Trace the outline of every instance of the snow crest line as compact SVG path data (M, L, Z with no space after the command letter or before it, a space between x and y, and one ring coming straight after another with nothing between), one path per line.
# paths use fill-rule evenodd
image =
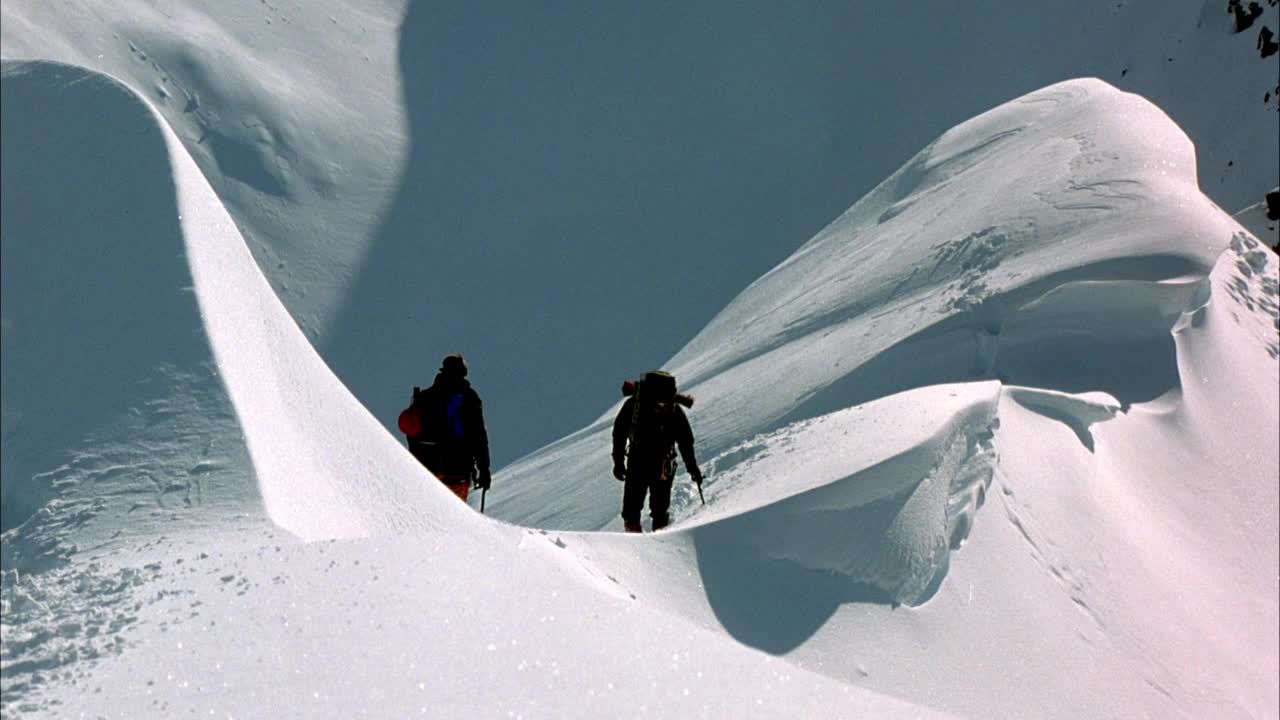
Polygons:
M458 522L484 523L450 497L332 374L269 285L220 199L162 115L137 90L108 75L57 62L5 62L6 106L6 190L18 187L14 173L21 173L27 203L6 203L5 260L16 268L58 268L58 284L91 289L43 307L24 302L7 307L5 377L47 372L69 386L26 390L6 383L5 530L32 519L47 527L23 530L32 541L14 549L6 539L6 562L21 557L23 571L61 561L72 552L189 525L238 526L266 519L305 540L425 532ZM24 407L76 407L79 437L66 440L65 430L29 425ZM59 164L40 157L41 147L93 147L106 132L135 140L116 153L71 153ZM153 183L111 194L111 169L131 159ZM29 438L60 438L22 452L47 466L11 466L9 450ZM73 195L88 204L81 213L67 213L56 204ZM56 525L35 513L61 496ZM145 336L139 336L134 317L156 317ZM26 327L59 327L59 334L19 334ZM23 278L15 273L5 275L6 297ZM87 343L96 351L91 368L80 361ZM22 106L45 108L42 115L17 113ZM10 433L10 419L22 420L21 433ZM21 300L37 295L23 286ZM58 182L78 184L59 192ZM56 466L40 459L63 457Z
M987 495L998 457L993 441L1000 388L996 382L925 388L910 392L936 401L937 414L924 418L883 418L878 413L893 403L878 403L795 424L724 453L713 460L714 482L708 482L708 510L684 503L676 512L688 512L689 522L680 530L691 534L699 552L699 565L714 565L734 554L734 564L754 563L751 572L787 586L812 580L813 573L829 577L818 585L831 589L832 607L846 601L920 605L934 595L947 573L950 552L962 546ZM912 437L904 450L866 466L848 444L835 444L834 438L866 432L865 424L889 422L934 428L927 435ZM718 605L714 583L706 584L712 607ZM802 487L794 484L797 477L806 479Z

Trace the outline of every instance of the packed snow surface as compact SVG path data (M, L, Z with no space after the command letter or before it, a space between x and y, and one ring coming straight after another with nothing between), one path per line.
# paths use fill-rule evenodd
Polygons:
M683 471L676 483L671 529L641 536L617 533L620 485L610 477L609 431L616 405L586 427L500 470L481 516L434 481L329 367L280 295L229 207L243 202L214 189L234 173L197 162L171 109L118 76L54 61L3 62L3 506L3 713L24 717L638 717L1277 717L1280 713L1280 496L1280 263L1261 241L1200 191L1194 144L1158 106L1097 79L1067 80L1013 99L946 131L780 264L751 283L664 365L697 400L690 412L706 480L700 496ZM281 192L326 192L303 105L293 131L268 140L297 150L298 163L237 166L244 179ZM282 46L235 53L232 77L270 71ZM220 160L255 126L246 115L210 140ZM374 80L352 93L385 93Z

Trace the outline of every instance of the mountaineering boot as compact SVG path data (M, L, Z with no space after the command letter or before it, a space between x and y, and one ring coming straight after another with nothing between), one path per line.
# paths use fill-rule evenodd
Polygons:
M642 527L640 523L628 520L624 520L624 530L628 533L642 533Z

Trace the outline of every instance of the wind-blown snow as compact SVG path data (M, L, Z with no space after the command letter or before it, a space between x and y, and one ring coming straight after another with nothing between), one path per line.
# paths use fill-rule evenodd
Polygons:
M535 8L519 2L443 4L422 0L185 3L7 0L0 9L0 53L7 59L54 60L89 67L119 79L155 105L210 180L277 294L341 380L391 431L412 385L426 385L441 355L467 353L493 430L495 462L503 466L589 422L607 406L620 380L667 360L735 296L945 130L991 107L1066 78L1095 77L1154 101L1195 141L1203 192L1231 213L1256 204L1277 182L1280 122L1276 58L1261 58L1255 45L1262 26L1280 30L1280 7L1261 2L1264 14L1249 31L1237 34L1225 0L1128 0L1085 4L981 2L741 4L713 0L696 4ZM630 258L656 257L663 270L637 275ZM1275 224L1261 240L1276 244Z
M5 61L3 68L4 359L3 709L26 716L164 717L185 713L265 717L926 716L1275 717L1280 711L1277 473L1280 469L1278 259L1198 190L1195 147L1157 106L1095 79L1064 82L1015 99L946 132L781 264L748 287L665 365L698 400L690 413L706 471L705 506L683 474L678 481L673 529L645 537L591 531L616 528L620 486L608 474L608 411L597 422L501 471L487 505L493 520L471 511L431 479L329 369L274 291L221 197L162 114L119 80L65 64Z
M592 711L624 713L647 704L686 716L712 717L749 712L821 712L823 707L848 706L879 714L917 716L925 711L788 666L634 603L636 596L583 577L573 561L566 567L537 533L486 522L433 482L323 366L261 276L221 205L169 130L122 86L80 70L52 64L5 66L5 90L30 103L57 101L79 106L64 125L6 125L5 147L31 140L26 131L68 146L85 139L66 132L105 103L129 107L131 124L157 129L134 151L140 156L169 155L174 181L173 199L182 247L168 249L189 261L194 297L227 400L233 405L254 465L241 468L238 486L205 485L192 506L216 491L241 501L240 513L255 512L253 477L262 491L261 506L275 523L303 539L407 535L406 539L350 545L301 544L267 529L233 538L215 532L171 540L161 535L135 549L150 556L142 566L120 556L124 542L107 551L85 548L71 566L33 577L23 555L31 535L60 529L76 539L93 533L65 529L56 504L7 533L5 603L6 708L116 716L162 715L182 707L276 716L424 714L449 716L482 707L491 715L580 713L589 697ZM126 651L128 628L149 619L174 641L146 650L150 663L144 672ZM358 567L364 561L375 584L385 572L391 594L379 593L372 613L357 610L369 590L339 579L338 563ZM70 678L93 662L93 688L73 682L44 703L23 700L52 676ZM238 599L268 580L251 569L263 555L295 569L274 574L262 603L248 608ZM78 522L126 527L132 510L100 502ZM461 682L472 674L520 671L525 677L495 685L478 698ZM167 532L180 532L212 507L177 512ZM579 637L603 636L643 640L628 647L580 643ZM75 331L75 311L42 319L58 331ZM93 496L93 481L69 469L64 483ZM66 172L84 164L75 153L45 172ZM368 696L393 667L407 674ZM134 588L170 585L181 576L183 586L147 595ZM670 660L646 664L651 642ZM19 224L18 242L4 245L23 247L29 227ZM520 667L494 667L494 657L517 661ZM399 558L385 571L372 556ZM737 692L746 682L762 691L750 695ZM443 683L440 667L454 668ZM292 627L307 633L299 643Z
M710 473L705 510L686 484L675 505L689 518L663 547L691 543L700 575L683 600L705 592L713 618L742 641L888 693L919 681L893 660L913 653L904 637L946 638L947 650L927 644L930 664L956 668L967 660L952 650L982 647L982 663L999 667L977 696L950 678L929 680L947 709L982 717L1013 706L1030 715L1275 715L1276 653L1278 405L1275 256L1195 190L1193 148L1156 108L1094 81L1049 87L974 119L945 135L770 274L753 284L667 365L698 399L691 414ZM592 427L513 466L501 478L514 489L493 503L494 511L515 521L562 527L616 528L605 416ZM923 615L904 619L870 609L925 603ZM747 602L729 576L772 589ZM857 638L866 645L855 657L838 651L839 638ZM777 607L800 608L800 619L776 620ZM678 560L660 555L648 567L678 566ZM1016 627L1046 633L1033 644ZM1000 382L940 385L987 378Z
M722 451L729 441L912 387L984 378L1071 392L1106 391L1126 403L1152 399L1178 385L1170 329L1194 292L1197 281L1226 247L1239 226L1196 191L1194 150L1184 136L1151 104L1091 80L1050 87L975 118L944 135L788 259L747 289L666 365L699 401L694 425L705 453ZM506 502L522 506L510 515L523 521L595 529L615 521L608 484L593 480L608 477L607 414L564 449L554 445L515 464L502 477L514 490L495 499L495 513L504 514Z

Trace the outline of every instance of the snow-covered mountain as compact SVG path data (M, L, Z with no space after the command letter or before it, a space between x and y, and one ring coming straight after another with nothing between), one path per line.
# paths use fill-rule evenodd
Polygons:
M426 102L396 73L440 49L395 47L390 37L449 32L465 56L482 18L423 6L228 5L226 10L12 2L4 5L2 100L3 531L2 706L7 717L167 717L184 714L242 717L993 717L1275 717L1280 714L1280 495L1280 262L1223 208L1204 158L1241 141L1216 132L1212 105L1087 78L1020 89L936 137L813 238L747 285L663 363L698 400L690 411L707 480L704 506L685 476L678 478L673 528L639 537L612 533L621 489L608 473L608 427L614 411L500 471L482 517L431 480L387 430L386 408L368 400L324 346L319 318L378 307L344 272L405 239L404 195L425 182L401 124ZM1040 19L1109 28L1105 39L1052 38L1047 57L1087 46L1169 81L1134 53L1176 42L1207 71L1237 61L1219 4L1150 17L1151 38L1128 23L1143 6L1119 2L1094 16L1060 8ZM399 320L366 326L360 353L437 351L438 338L404 343ZM585 294L548 321L575 348L601 345L577 319L604 307ZM479 272L527 257L498 242L449 261ZM1035 11L974 9L968 26L1005 34ZM459 279L432 275L396 293L451 295ZM629 247L605 240L579 267L601 272ZM966 88L976 96L1042 77L1039 70ZM407 157L401 188L363 182ZM1224 100L1261 76L1248 71L1215 85ZM1221 177L1266 179L1265 155ZM549 23L516 11L494 33L513 40L515 22ZM1257 122L1237 103L1244 135L1275 121ZM523 306L517 293L504 306L535 314L560 304ZM505 384L481 384L487 400L504 398ZM997 61L974 49L976 74ZM695 201L712 218L725 208Z
M1280 8L1262 1L1263 15L1239 34L1225 0L1122 0L1088 3L945 2L763 4L757 7L718 1L636 8L624 3L578 4L287 1L225 0L214 5L192 3L7 0L0 10L0 55L8 59L47 59L88 67L119 79L155 104L217 191L277 294L346 386L391 430L412 386L427 384L444 353L463 352L485 397L497 464L508 463L585 425L608 407L621 380L665 362L736 296L947 129L1015 97L1070 78L1095 77L1155 102L1193 139L1203 192L1231 213L1256 205L1280 181L1275 56L1263 60L1255 46L1262 27L1280 33ZM642 257L662 268L638 273Z

